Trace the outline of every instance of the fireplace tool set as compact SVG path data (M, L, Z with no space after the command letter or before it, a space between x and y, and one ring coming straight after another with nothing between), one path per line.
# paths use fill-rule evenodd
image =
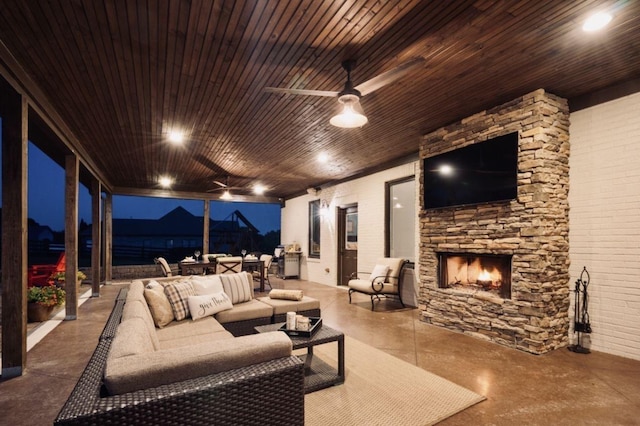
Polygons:
M588 287L590 280L590 276L585 266L578 280L576 280L574 294L575 299L574 308L574 333L578 333L577 344L568 346L568 349L573 352L584 354L590 353L589 349L582 346L582 334L587 333L591 333L592 331L589 321L588 306Z

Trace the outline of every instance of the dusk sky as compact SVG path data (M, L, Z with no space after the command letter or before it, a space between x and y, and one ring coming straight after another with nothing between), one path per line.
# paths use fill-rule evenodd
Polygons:
M47 225L54 231L64 231L64 170L54 162L34 145L29 142L28 153L28 217L33 219L41 225ZM180 205L196 216L203 216L203 200L185 200L145 197L113 196L113 218L119 218L158 219ZM263 235L270 231L280 229L280 204L270 204L245 203L214 201L211 207L211 219L220 220L226 219L234 210L239 210ZM91 198L86 187L79 185L79 218L91 223ZM0 187L0 206L1 202L1 185Z

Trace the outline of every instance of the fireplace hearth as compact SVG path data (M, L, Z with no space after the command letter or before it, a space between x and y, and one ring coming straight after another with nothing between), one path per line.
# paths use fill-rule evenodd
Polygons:
M504 299L509 299L511 295L511 256L505 255L462 253L439 253L439 288L451 288L476 291L484 291L498 295Z

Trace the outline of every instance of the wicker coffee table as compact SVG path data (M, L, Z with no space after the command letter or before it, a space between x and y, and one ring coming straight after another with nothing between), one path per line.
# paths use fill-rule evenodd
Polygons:
M335 385L344 383L345 378L344 363L344 334L323 324L322 326L311 338L296 336L287 336L292 340L294 350L298 349L307 348L307 353L299 356L305 363L305 393L309 393ZM313 354L313 346L338 341L338 368L337 370ZM276 331L285 323L279 323L254 327L260 333Z

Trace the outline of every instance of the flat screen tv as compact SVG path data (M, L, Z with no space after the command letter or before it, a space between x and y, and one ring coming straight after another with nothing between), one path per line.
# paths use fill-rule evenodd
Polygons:
M439 208L511 200L517 198L518 133L514 132L448 152L423 159L424 185L424 209Z

